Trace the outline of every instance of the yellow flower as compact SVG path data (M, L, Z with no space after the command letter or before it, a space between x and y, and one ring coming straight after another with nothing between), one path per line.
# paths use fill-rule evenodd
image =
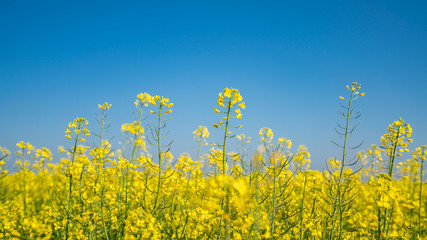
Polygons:
M19 148L24 149L25 147L24 142L22 141L19 142L15 145Z
M64 153L68 152L63 148L65 147L62 146L58 146L58 148L59 152Z
M230 88L226 88L223 90L224 96L225 97L231 98L232 91L233 89L232 88L228 89Z
M209 137L209 132L207 128L208 127L203 126L199 126L194 132L193 130L194 138L199 140L197 140L197 141L201 142L200 141L204 142L207 140L205 139Z
M102 110L108 110L111 106L111 104L109 104L106 102L102 105L98 104L98 108ZM137 103L136 104L137 106Z
M239 107L243 109L245 109L245 102L240 102L242 103L238 104L238 108Z

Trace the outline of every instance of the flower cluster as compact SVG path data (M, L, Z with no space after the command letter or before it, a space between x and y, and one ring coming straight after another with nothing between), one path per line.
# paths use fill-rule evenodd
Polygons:
M207 145L206 139L208 138L210 134L207 128L208 127L203 126L199 126L194 132L193 130L194 139L195 139L203 145Z
M122 124L121 131L124 132L128 132L133 135L144 134L145 132L143 127L139 125L141 124L140 123L136 121L133 121L135 122Z
M305 171L309 169L310 168L311 158L310 160L311 155L308 151L307 147L303 145L302 145L298 147L298 151L295 155L292 163L293 163L294 170L298 172L299 171Z
M356 83L358 82L353 82L350 87L347 84L346 88L351 92L350 99L347 101L352 101L357 99L357 98L365 95L365 93L360 93L359 91L361 87L361 84ZM341 96L339 98L344 101L345 101L345 98Z
M149 104L156 105L155 100L156 99L147 93L141 93L137 95L137 99L135 100L134 104L137 108L141 106L141 107L143 106L148 107Z
M217 105L225 109L226 110L222 111L214 107L214 111L217 113L222 113L226 115L221 119L223 120L219 120L218 124L214 124L212 125L216 128L222 127L220 126L225 123L222 121L228 121L229 117L233 117L239 119L241 119L242 115L241 113L241 109L245 109L245 103L246 102L242 101L242 97L237 89L230 88L226 88L221 92L219 93L217 101ZM232 112L237 115L233 116L230 115Z
M391 156L395 154L396 156L401 156L403 152L409 152L409 149L407 149L408 144L414 140L409 138L412 134L412 129L410 124L406 123L401 119L397 120L399 121L394 121L387 129L388 133L384 134L381 138L381 145L384 147L386 155ZM398 153L396 153L396 149Z
M172 109L171 109L174 104L169 102L170 101L169 98L164 98L166 97L155 95L157 96L152 97L152 103L154 106L158 106L159 111L157 112L150 110L150 112L151 114L164 115L172 112ZM167 110L163 112L162 109L166 107L167 108L168 108Z
M38 169L44 168L45 160L52 161L53 159L51 151L47 148L44 148L44 147L40 149L37 149L35 154L34 159L36 159L34 167Z
M271 143L273 139L274 135L271 129L269 128L263 127L265 128L261 128L259 132L259 136L261 137L261 142L266 143Z
M3 169L2 165L3 167L6 164L5 159L10 155L10 151L7 149L3 147L0 147L0 177L3 175L7 174L8 172L7 170Z
M20 154L31 154L31 151L35 148L28 142L26 143L22 141L21 141L16 144L16 145L20 150Z
M109 102L106 102L102 105L98 104L98 108L102 110L109 110L111 106L112 105L107 103Z
M88 122L85 118L75 118L72 123L71 121L68 125L65 132L66 133L65 136L67 139L71 139L72 138L71 135L72 134L71 130L74 129L74 132L76 136L76 138L79 138L79 141L86 141L85 137L89 137L90 136L90 132L87 128ZM84 133L82 135L85 136L83 137L82 137L80 133Z

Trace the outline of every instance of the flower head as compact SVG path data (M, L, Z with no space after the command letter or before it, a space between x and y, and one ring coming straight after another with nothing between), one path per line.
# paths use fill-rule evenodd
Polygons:
M106 102L102 105L98 104L98 108L102 110L108 110L111 106L111 104L109 104Z
M241 109L245 109L245 102L242 101L243 99L240 93L237 89L229 88L225 88L223 91L218 94L217 103L217 105L221 108L227 108L223 111L217 108L214 108L215 113L222 113L228 115L223 117L223 119L227 121L228 117L233 117L239 119L241 119L242 116ZM219 128L223 123L222 121L218 121L220 123L212 125L216 128Z

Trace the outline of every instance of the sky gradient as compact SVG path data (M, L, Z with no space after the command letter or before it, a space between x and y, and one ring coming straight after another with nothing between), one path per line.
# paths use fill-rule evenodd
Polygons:
M303 143L312 154L312 168L322 170L328 157L340 157L340 149L330 142L340 140L334 129L337 122L343 122L337 113L340 104L339 96L348 96L345 86L353 82L361 83L365 96L356 102L355 109L362 110L362 116L354 123L361 123L349 141L355 145L364 140L360 150L366 149L371 144L380 144L380 138L390 123L401 118L412 125L414 142L410 149L427 144L427 26L426 3L422 1L258 1L130 1L125 3L117 1L43 1L3 1L0 5L0 81L2 90L0 94L0 146L16 151L15 145L19 140L28 141L37 147L49 147L55 154L58 145L71 146L64 136L66 125L76 117L86 117L89 121L89 129L96 132L99 128L95 120L98 105L107 101L113 105L107 119L112 123L107 135L112 138L113 147L119 148L118 142L122 140L120 124L132 122L136 95L141 92L168 97L174 104L172 118L167 127L174 142L171 150L175 157L188 151L194 158L197 146L191 134L199 125L207 126L211 134L210 142L217 142L221 137L221 132L211 126L220 119L213 111L219 91L226 87L239 88L247 107L241 120L234 122L244 127L238 132L253 137L253 144L249 146L248 152L254 152L259 139L258 132L261 127L271 127L276 137L290 138L294 143L293 152ZM89 145L96 141L94 137L88 140Z

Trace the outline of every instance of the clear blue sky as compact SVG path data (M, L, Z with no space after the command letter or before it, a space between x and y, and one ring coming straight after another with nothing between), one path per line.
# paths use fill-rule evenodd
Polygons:
M427 143L427 96L427 18L425 1L167 1L71 1L1 1L0 6L0 84L0 145L16 152L15 144L20 140L29 141L37 147L49 147L55 152L58 145L71 145L64 137L65 126L76 117L85 117L90 121L89 129L97 131L98 127L94 119L98 104L107 101L113 104L108 118L112 123L108 134L116 144L121 139L120 124L133 121L134 101L137 94L142 92L169 97L175 104L168 127L175 141L171 151L175 156L189 151L194 157L196 146L191 133L199 125L209 126L213 142L220 138L221 133L211 126L220 118L213 111L218 93L225 87L239 88L247 106L239 123L244 126L241 132L253 137L253 143L258 141L258 132L261 127L271 127L277 137L291 138L295 145L305 144L312 154L313 168L324 168L327 157L340 156L339 150L330 140L340 141L334 130L335 124L341 120L336 111L339 107L339 96L346 94L345 86L353 81L360 82L366 95L357 102L355 107L362 110L361 124L352 137L353 144L366 141L360 149L365 149L371 144L380 144L379 140L389 124L401 117L412 125L414 141L411 148ZM256 147L254 143L248 151L253 152Z

